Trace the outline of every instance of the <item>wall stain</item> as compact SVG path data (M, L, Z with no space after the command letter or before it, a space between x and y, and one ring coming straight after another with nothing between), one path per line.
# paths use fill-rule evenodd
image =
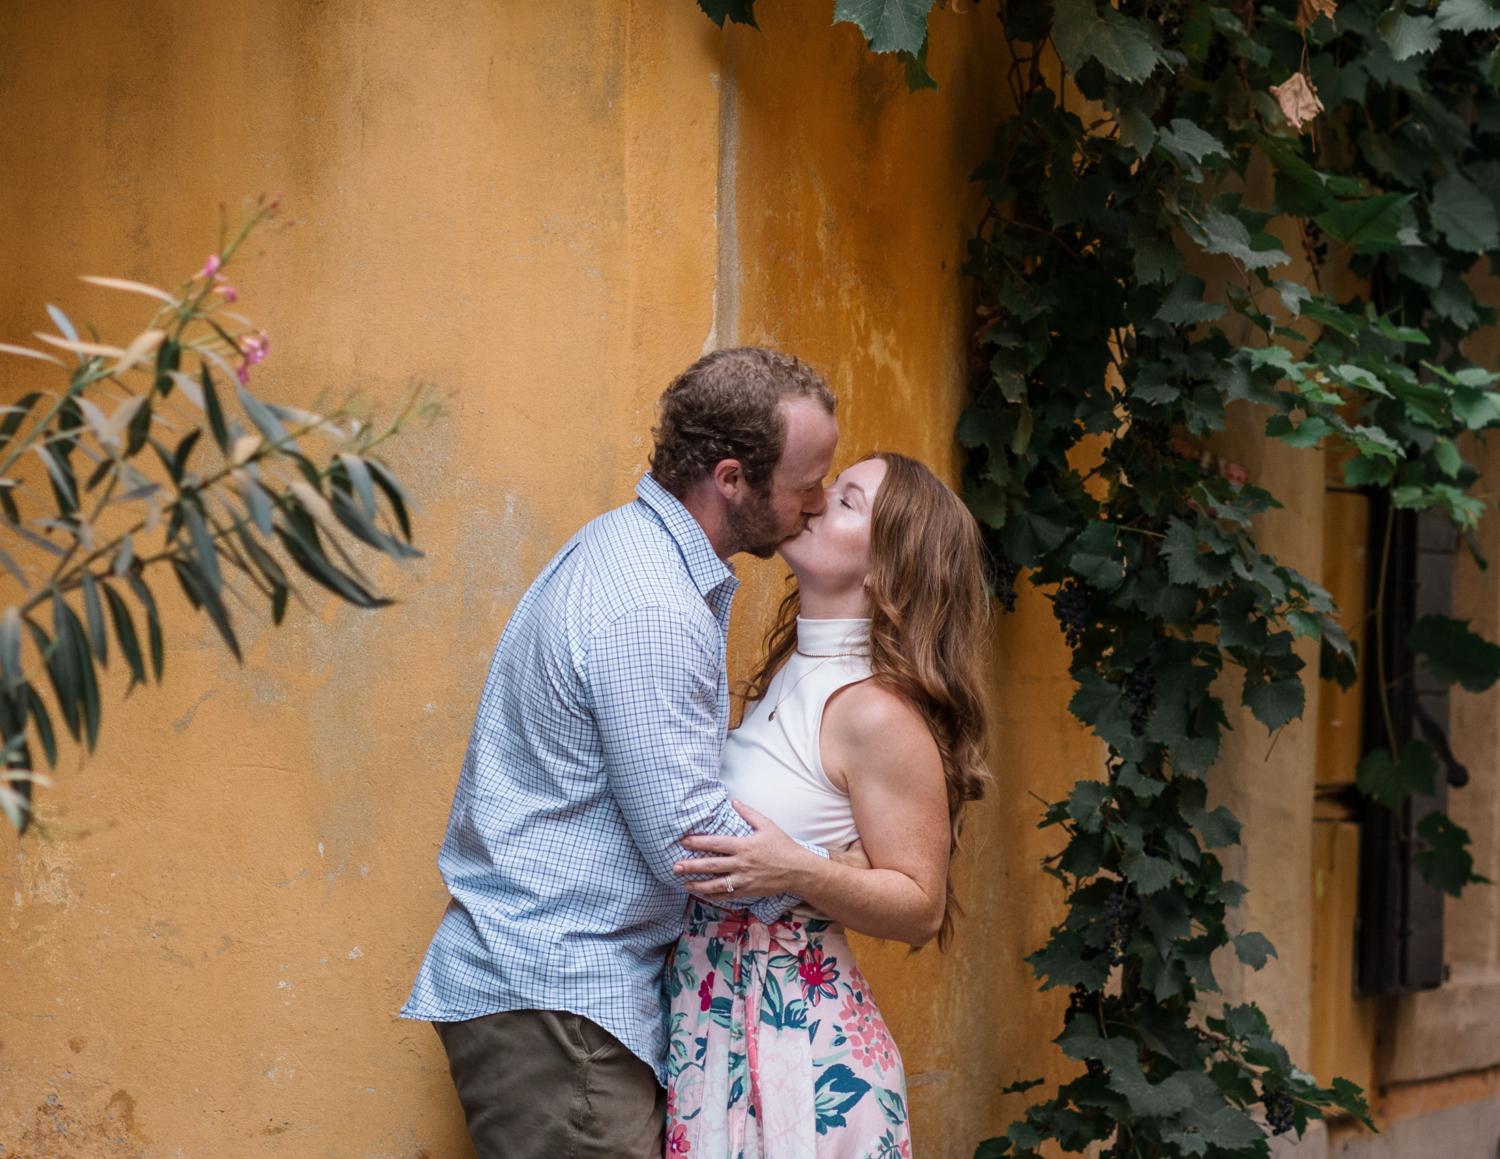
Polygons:
M208 700L219 694L217 689L212 689L205 692L187 711L184 715L170 723L174 733L180 735L185 732L192 722L200 706Z

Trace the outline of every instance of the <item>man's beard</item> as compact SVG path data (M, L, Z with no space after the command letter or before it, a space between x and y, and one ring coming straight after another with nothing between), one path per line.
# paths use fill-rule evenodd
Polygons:
M761 491L750 491L745 500L737 504L731 503L726 508L725 527L728 550L726 556L744 552L762 559L770 558L780 544L802 529L805 519L800 510L790 528L780 524L770 500L770 486Z

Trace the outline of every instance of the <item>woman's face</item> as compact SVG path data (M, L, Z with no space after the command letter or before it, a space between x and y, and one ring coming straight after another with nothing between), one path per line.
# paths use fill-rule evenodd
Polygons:
M777 549L796 576L805 601L809 595L838 596L859 592L869 571L871 514L876 495L888 469L883 459L867 459L843 471L826 491L826 506L821 514L810 517L801 533L783 542Z

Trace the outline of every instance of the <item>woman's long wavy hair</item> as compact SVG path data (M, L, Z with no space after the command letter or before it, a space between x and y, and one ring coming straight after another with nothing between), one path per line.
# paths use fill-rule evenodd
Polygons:
M945 949L952 937L954 918L961 913L952 882L951 855L958 851L966 805L982 796L990 777L984 761L987 725L980 669L981 646L987 635L989 610L978 525L959 497L921 463L898 454L879 452L866 457L884 460L888 469L875 497L871 515L869 593L871 609L870 649L873 679L904 698L921 713L938 747L946 779L951 841L946 904L938 942ZM794 585L783 601L766 639L766 654L748 684L746 700L763 698L774 674L785 664L796 647L800 594Z

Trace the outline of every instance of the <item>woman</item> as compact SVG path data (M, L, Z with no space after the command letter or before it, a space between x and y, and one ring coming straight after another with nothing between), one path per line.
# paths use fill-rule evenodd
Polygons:
M797 579L768 638L768 654L751 682L748 711L726 744L720 768L739 809L757 829L754 838L689 837L683 846L710 855L679 863L678 873L713 877L684 884L703 899L793 893L805 901L770 925L694 897L668 964L670 1019L667 1156L697 1159L855 1159L910 1155L902 1062L844 937L845 929L920 946L935 937L946 946L956 909L948 870L966 803L982 795L984 726L978 657L987 611L977 526L961 501L924 466L898 454L876 454L845 470L828 491L825 511L778 549ZM858 869L820 859L790 838L835 849L860 840L872 868Z

